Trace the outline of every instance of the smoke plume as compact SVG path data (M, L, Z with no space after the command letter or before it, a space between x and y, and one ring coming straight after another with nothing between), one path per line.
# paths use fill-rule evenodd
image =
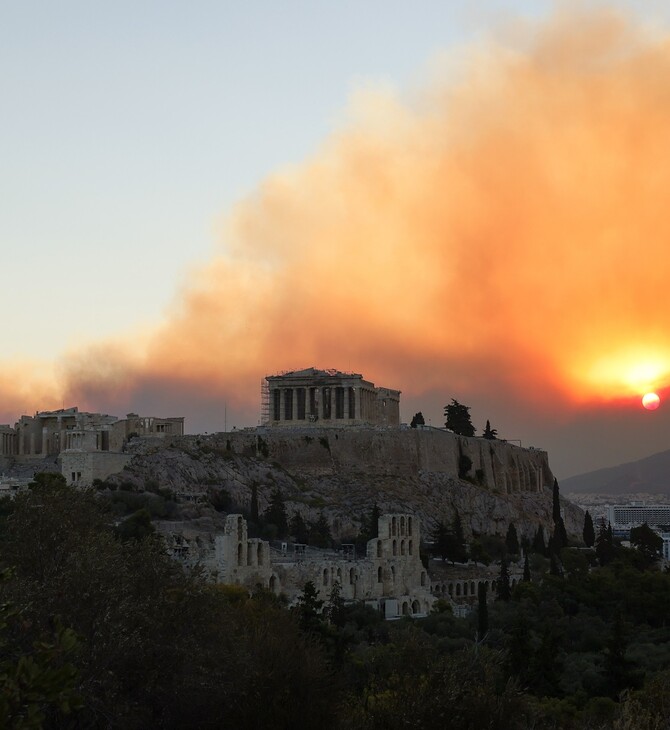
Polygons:
M160 328L141 342L101 344L64 356L45 402L68 402L96 408L150 403L163 414L189 402L245 409L255 423L261 377L272 372L315 365L358 371L377 383L402 389L404 397L419 398L422 393L487 394L546 412L567 411L581 404L629 398L646 388L664 389L670 364L670 248L670 36L651 36L628 16L604 10L560 12L540 25L515 28L513 43L493 39L447 57L424 90L405 98L386 91L364 90L353 97L349 123L325 142L312 158L271 176L225 217L220 246L210 262L187 280ZM8 411L19 406L21 398L5 401Z

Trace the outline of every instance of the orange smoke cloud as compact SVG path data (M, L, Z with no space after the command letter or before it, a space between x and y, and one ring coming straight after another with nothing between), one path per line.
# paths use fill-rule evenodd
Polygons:
M610 11L557 15L548 22L517 35L514 49L496 42L474 48L460 58L458 78L449 73L416 99L406 103L387 92L361 91L353 100L352 122L305 163L273 175L226 219L223 249L189 280L162 327L142 343L130 343L125 350L141 353L129 359L118 346L67 357L59 395L91 403L114 394L129 402L144 388L160 382L188 392L205 392L241 405L258 403L258 382L266 372L313 365L353 370L409 394L441 388L508 393L525 402L566 403L613 399L667 386L670 373L670 252L670 163L670 36L649 38L632 19Z

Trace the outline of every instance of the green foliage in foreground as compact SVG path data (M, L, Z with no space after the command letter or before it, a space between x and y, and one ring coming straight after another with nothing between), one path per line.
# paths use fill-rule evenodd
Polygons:
M598 568L595 551L561 550L562 577L548 575L517 585L508 600L484 603L466 619L455 618L444 601L425 619L384 623L377 612L361 604L345 605L337 592L325 602L308 583L297 606L289 610L278 597L259 589L253 596L240 587L214 585L196 574L188 574L166 556L160 538L147 528L146 512L120 524L113 503L103 495L77 492L56 481L44 480L3 508L0 535L2 579L0 586L0 728L125 728L282 728L336 730L381 730L389 727L471 729L652 730L670 725L670 628L666 614L670 599L670 575L651 569L643 538L640 550L624 550L608 543L607 564Z

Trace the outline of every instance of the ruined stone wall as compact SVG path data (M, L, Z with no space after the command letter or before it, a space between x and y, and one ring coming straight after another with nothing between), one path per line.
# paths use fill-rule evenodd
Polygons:
M65 451L60 455L61 465L61 471L68 484L83 487L90 487L95 479L105 480L108 476L121 471L132 457L128 454L97 451L90 452L82 451Z
M213 542L204 545L201 539L174 534L166 539L172 555L190 566L197 562L206 567L218 582L242 585L252 590L260 586L286 595L292 602L301 594L307 582L313 583L321 600L327 601L335 585L339 584L341 597L347 600L360 600L382 609L387 617L427 613L435 599L430 592L430 581L419 557L420 529L418 518L410 514L390 514L381 516L378 523L379 537L368 542L366 556L357 559L352 555L336 554L325 551L294 551L271 551L268 541L248 537L246 520L240 515L227 515L223 534L215 535ZM165 523L162 530L166 534L170 527Z

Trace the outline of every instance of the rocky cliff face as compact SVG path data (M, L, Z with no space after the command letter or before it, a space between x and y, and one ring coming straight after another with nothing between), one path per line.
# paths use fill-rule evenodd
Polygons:
M362 517L376 503L383 512L414 512L420 516L426 534L438 520L449 521L457 509L467 532L504 535L510 522L514 522L520 535L532 536L540 522L550 531L553 478L545 451L523 449L501 441L462 437L436 429L415 430L359 428L325 429L281 429L277 428L209 435L179 437L162 446L140 442L134 444L135 457L116 481L129 480L139 485L150 479L187 496L225 489L236 508L249 508L252 486L256 486L261 513L267 505L272 491L279 486L285 498L288 513L300 512L305 519L315 520L322 511L328 516L335 537L344 538L357 534ZM567 532L581 535L583 515L577 507L566 502L564 506Z

